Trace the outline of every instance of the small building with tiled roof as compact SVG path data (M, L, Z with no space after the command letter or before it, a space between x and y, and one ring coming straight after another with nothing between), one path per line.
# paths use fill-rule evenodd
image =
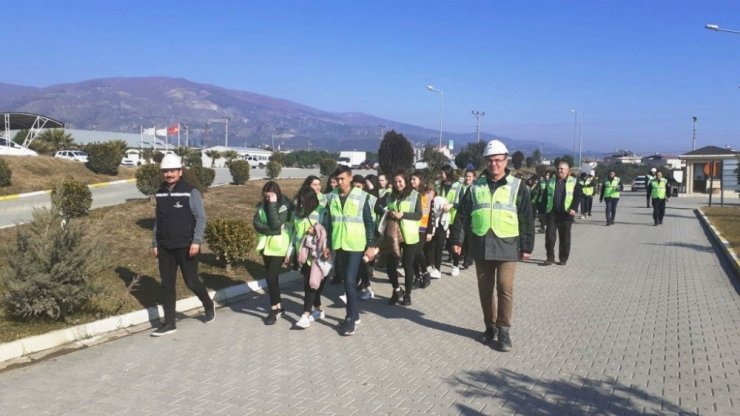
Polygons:
M718 195L721 189L725 197L737 197L736 190L738 182L736 172L740 159L740 153L728 147L724 148L716 146L706 146L680 155L679 157L686 165L685 190L686 194L705 194L711 192Z

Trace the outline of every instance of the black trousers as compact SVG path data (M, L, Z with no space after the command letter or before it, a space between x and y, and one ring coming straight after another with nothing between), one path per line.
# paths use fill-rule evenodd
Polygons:
M201 281L198 276L198 255L191 258L189 256L189 247L174 249L168 249L159 247L158 250L158 258L159 270L164 294L163 303L165 324L175 326L176 306L176 287L177 269L180 268L186 285L199 299L205 308L210 308L214 305L213 301L209 296L207 290Z
M284 256L272 256L262 255L266 271L266 280L271 307L281 303L281 298L278 278L281 266L284 260Z
M434 246L434 265L437 270L441 270L442 256L443 252L446 247L447 249L447 231L441 227L437 227L433 238ZM450 250L453 262L453 266L458 266L459 264L460 255L456 254Z
M409 245L404 243L402 246L403 251L401 261L402 266L404 270L405 288L407 294L410 294L412 289L414 276L414 261L416 257L416 254L420 247L420 243L412 244ZM397 270L397 259L393 256L388 256L387 258L388 264L386 272L394 289L399 288L399 282Z
M573 222L571 217L559 217L553 213L549 213L546 218L547 223L546 230L546 245L547 259L554 260L554 249L556 240L559 239L559 260L562 262L568 260L569 256L571 241L571 227Z
M582 196L581 200L581 214L584 215L591 215L593 200L593 196Z
M653 216L654 222L659 224L662 223L665 213L666 199L652 198L653 212Z
M419 239L420 239L414 260L414 273L416 277L420 277L422 275L427 272L427 267L426 248L427 244L426 239L426 233L419 232Z
M327 278L322 279L318 289L312 289L309 285L310 270L311 266L304 264L301 269L304 280L304 304L303 311L307 313L312 311L312 307L320 308L321 304L321 297Z

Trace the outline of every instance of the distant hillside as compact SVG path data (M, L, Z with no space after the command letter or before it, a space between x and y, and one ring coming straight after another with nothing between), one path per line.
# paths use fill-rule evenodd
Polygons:
M229 140L231 144L255 146L271 143L274 134L275 143L287 148L301 149L305 148L334 150L349 149L376 151L381 126L398 131L414 142L436 142L437 131L353 112L343 113L331 113L289 101L243 91L232 90L212 85L192 82L184 79L161 77L139 78L105 78L39 88L13 85L0 83L0 111L20 111L43 114L62 121L73 128L128 132L139 132L139 126L161 128L179 121L190 126L190 141L207 145L222 144L225 127L223 122L211 122L207 131L206 121L229 117ZM540 143L505 139L511 148L530 152L540 147ZM474 139L474 133L458 134L445 132L444 137L455 141L456 149ZM568 150L544 144L544 154L562 154ZM485 132L484 137L493 136Z

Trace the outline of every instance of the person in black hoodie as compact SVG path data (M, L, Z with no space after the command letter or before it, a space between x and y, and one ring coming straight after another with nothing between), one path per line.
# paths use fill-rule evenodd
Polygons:
M559 237L559 265L566 265L570 254L571 227L581 198L582 188L576 179L570 175L570 167L568 161L562 160L557 164L556 175L547 182L544 204L546 209L546 247L547 257L544 265L554 264L554 250L555 242Z
M156 211L152 246L153 254L158 260L164 295L164 322L150 335L163 336L176 332L175 316L176 312L176 289L177 269L180 268L186 285L201 301L205 310L204 323L211 323L215 318L215 305L198 276L198 257L206 223L206 217L201 194L196 188L182 180L182 163L180 157L170 153L162 159L160 168L165 179L156 193Z

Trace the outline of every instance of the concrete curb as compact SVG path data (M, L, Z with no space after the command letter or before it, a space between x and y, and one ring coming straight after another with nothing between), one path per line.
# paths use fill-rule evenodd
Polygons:
M52 190L41 190L43 191L38 191L26 193L8 195L0 196L0 202L3 201L19 199L45 194L49 194ZM86 185L90 188L99 188L118 184L129 183L135 182L135 177L130 179L118 180L109 182L97 183Z
M732 265L736 273L736 277L740 276L740 260L731 248L729 242L723 238L721 236L719 232L710 222L701 208L697 208L696 211L701 222L710 230L713 237L721 247L723 252L728 260Z
M155 321L163 317L163 310L162 305L106 318L96 321L0 344L0 369L10 366L31 362L62 350L75 350L148 329L149 325L136 330L126 332L126 328ZM266 286L266 279L262 279L209 292L218 306L223 306L251 292L261 292ZM177 301L176 310L180 313L202 308L201 301L195 296ZM297 272L292 271L281 274L281 278L286 284L298 279L302 276Z

